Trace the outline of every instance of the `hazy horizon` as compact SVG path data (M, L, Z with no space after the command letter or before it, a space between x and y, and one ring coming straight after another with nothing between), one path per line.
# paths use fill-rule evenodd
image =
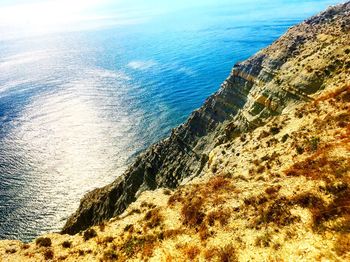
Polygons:
M127 1L129 0L77 0L73 1L67 0L3 0L0 4L0 41L60 32L90 30L105 28L121 25L140 24L146 23L150 20L168 14L175 13L179 10L195 12L196 8L200 9L211 5L215 6L215 1L210 0L194 1L190 1L182 0L171 3L159 0L152 0L145 2L141 0ZM253 15L257 13L254 7L257 1L253 0L224 0L219 2L222 7L235 5L237 10L241 10L243 5L246 12L250 9L249 13L245 13L247 19L260 19ZM313 1L304 1L298 0L290 1L284 0L274 1L262 0L257 3L270 8L272 13L277 8L276 1L282 5L295 6L297 2L303 3L302 12L308 13L315 8ZM300 13L301 10L286 8L285 13L280 13L281 17L287 14ZM341 1L328 1L324 0L317 3L324 6L324 3L338 3Z

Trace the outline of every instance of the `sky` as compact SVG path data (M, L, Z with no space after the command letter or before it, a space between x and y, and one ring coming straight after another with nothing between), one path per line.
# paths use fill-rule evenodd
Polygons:
M187 7L191 5L201 4L202 5L206 2L213 2L207 0L197 1L179 0L175 1L153 0L143 1L145 0L0 0L0 39L41 34L49 32L82 30L85 29L92 29L96 27L124 24L140 23L155 15L160 14L175 8Z
M35 35L63 31L75 31L110 26L129 24L142 23L155 16L175 11L181 9L185 9L197 6L202 6L214 4L219 0L119 0L0 0L0 41L10 38L18 38ZM238 6L242 4L254 6L254 3L269 2L268 0L220 0L220 5L225 3ZM297 2L300 0L280 0L281 4L292 2Z

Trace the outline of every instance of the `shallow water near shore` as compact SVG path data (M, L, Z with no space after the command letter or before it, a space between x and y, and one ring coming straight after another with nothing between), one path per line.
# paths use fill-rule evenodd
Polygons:
M127 166L143 149L169 134L171 129L184 121L193 110L201 106L207 97L218 89L221 83L228 75L234 63L246 59L257 51L273 42L291 26L339 1L275 1L262 1L258 6L244 5L242 1L226 1L192 9L183 8L175 11L154 15L142 22L82 31L59 33L49 35L14 39L0 39L0 239L10 238L28 241L45 232L59 230L67 218L79 206L79 200L86 192L111 182L125 170Z

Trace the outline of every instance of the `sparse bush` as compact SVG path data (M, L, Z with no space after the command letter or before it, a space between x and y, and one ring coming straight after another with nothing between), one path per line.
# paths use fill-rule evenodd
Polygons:
M121 249L129 258L140 252L144 258L151 256L153 252L156 242L158 239L158 237L153 235L145 235L141 237L134 237L130 236L121 247Z
M303 193L299 195L298 195L291 199L291 202L305 208L311 208L309 207L318 208L323 208L325 204L324 205L324 201L320 198L308 192L307 193Z
M108 250L103 253L103 256L102 260L105 261L114 261L118 260L119 257L117 253L113 250Z
M41 247L50 247L52 243L50 238L46 237L38 237L40 238L36 239L36 245L40 246Z
M210 179L207 185L209 189L209 190L214 191L225 189L230 189L228 188L230 183L229 179L226 178L220 175L221 176L216 176Z
M183 202L184 200L182 196L182 192L179 190L177 190L173 195L169 197L168 201L168 205L171 206L175 205L176 202Z
M217 221L219 222L221 226L223 226L227 224L229 219L231 216L231 211L227 209L223 210L218 210L210 212L207 217L208 224L211 226L214 226L216 220Z
M287 134L283 135L283 136L281 140L281 142L284 142L282 143L286 142L286 140L290 137L288 136L290 135Z
M171 195L172 191L169 189L164 189L163 192L165 195Z
M134 226L131 224L129 224L124 227L124 232L128 232L132 233L134 230Z
M45 260L52 260L54 258L54 254L53 250L49 249L46 249L44 252L44 256Z
M6 249L5 253L6 252L8 254L13 254L17 252L18 251L14 248L9 248L11 249Z
M207 240L210 236L209 230L208 229L206 225L202 224L200 227L198 232L199 234L200 239L203 241Z
M97 235L96 231L92 228L89 229L85 231L84 230L83 237L86 242L87 241L92 238L96 237Z
M277 186L271 186L265 189L265 191L268 195L272 195L276 193L280 190L281 186L279 185Z
M161 216L159 208L155 208L157 209L153 209L147 212L144 218L147 222L148 221L146 225L150 228L152 228L156 227L160 225L163 219L163 217Z
M223 248L219 250L219 256L220 262L234 262L238 261L238 260L235 248L231 245L228 245Z
M265 170L265 166L261 165L257 167L256 172L259 174L263 173Z
M105 228L105 224L106 223L102 222L99 224L99 228L101 232L104 232Z
M183 229L168 229L170 230L166 230L162 232L162 237L165 239L169 238L173 238L174 237L185 233L186 231Z
M255 242L255 246L260 247L269 247L270 245L271 238L270 234L266 233L256 238Z
M263 130L259 135L258 139L260 140L269 136L270 135L267 131Z
M114 238L112 236L108 236L104 238L103 241L105 243L109 243L113 242Z
M300 221L300 217L295 216L291 214L290 209L290 201L288 201L285 197L281 197L265 208L260 210L262 211L261 216L257 219L256 224L257 225L273 223L279 226L286 226L292 224L292 223Z
M304 153L304 148L300 146L296 146L296 150L299 155Z
M338 236L336 241L334 245L335 246L335 250L337 254L337 255L342 256L350 252L350 234L348 233L343 233Z
M218 165L219 164L215 163L211 165L211 169L212 173L216 173L218 169Z
M280 127L274 126L270 128L270 133L274 135L278 134L280 131Z
M72 244L72 242L67 240L63 242L62 243L62 247L65 248L71 248Z
M142 210L138 209L135 208L131 210L127 215L128 216L136 214L140 214L142 212L140 211Z
M217 256L219 252L218 248L214 247L215 248L210 248L205 250L204 255L204 259L205 257L206 261L210 261L214 258L213 257Z
M252 196L244 199L244 204L247 205L256 206L261 205L267 202L268 200L268 199L265 195L261 194L257 196Z
M313 137L309 140L310 148L312 151L316 151L318 148L318 146L320 142L320 138L316 137Z
M201 210L202 206L204 202L202 198L198 197L191 200L190 198L185 204L184 204L181 210L181 214L183 218L183 224L193 227L198 226L202 223L205 216L205 215Z
M195 246L186 246L183 251L186 256L191 260L193 260L197 257L200 252L199 248Z
M20 247L23 249L27 249L31 246L28 244L24 244Z

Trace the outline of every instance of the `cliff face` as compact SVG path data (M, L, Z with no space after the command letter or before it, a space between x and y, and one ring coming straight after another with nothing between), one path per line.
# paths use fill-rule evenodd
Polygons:
M207 99L203 106L192 113L187 122L174 129L171 136L152 146L139 156L123 175L111 184L88 193L81 201L79 209L69 218L61 233L73 234L120 214L145 190L154 190L161 187L174 188L195 177L202 175L208 164L209 153L215 147L239 136L244 140L245 133L255 129L263 124L268 117L281 114L285 108L301 101L312 101L312 94L324 89L331 81L334 85L345 81L337 77L340 72L349 71L350 65L349 53L350 39L350 2L330 8L324 12L288 30L288 32L270 46L259 52L249 59L234 66L231 73L216 93Z
M186 123L175 129L170 137L152 146L140 156L124 175L108 186L94 191L85 196L78 211L68 221L63 232L72 233L87 229L76 235L51 233L26 244L10 240L0 241L0 260L9 261L201 261L350 261L350 33L350 2L332 8L291 29L275 43L244 62L236 65L218 92L208 99L203 107L194 112Z

